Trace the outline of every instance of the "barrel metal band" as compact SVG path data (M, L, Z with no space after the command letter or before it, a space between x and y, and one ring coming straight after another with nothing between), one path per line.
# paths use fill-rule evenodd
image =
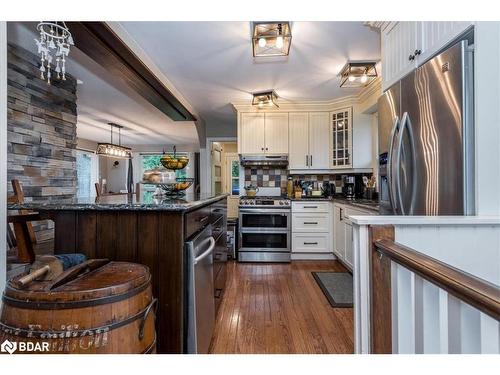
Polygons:
M149 280L138 287L121 294L80 301L70 301L62 302L21 300L7 296L4 293L2 299L3 303L12 307L35 310L50 310L69 309L89 307L118 302L131 297L145 290L150 285Z
M111 324L99 327L86 329L54 331L53 330L39 331L9 326L1 322L0 323L0 331L15 336L27 338L56 339L62 339L79 338L88 336L92 336L105 333L121 327L141 318L146 319L149 312L151 304L148 304L146 307L134 315L125 319Z
M156 334L155 332L154 338L152 342L142 353L143 354L150 354L156 349L156 345L157 337L156 339Z

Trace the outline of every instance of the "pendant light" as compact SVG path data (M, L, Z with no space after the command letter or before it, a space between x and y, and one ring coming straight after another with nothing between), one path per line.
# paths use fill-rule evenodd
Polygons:
M121 145L121 129L124 127L122 126L111 122L107 124L110 126L110 143L98 143L96 153L103 156L115 158L122 158L131 159L131 148L126 147ZM113 144L113 129L118 129L118 133L119 139L118 144Z

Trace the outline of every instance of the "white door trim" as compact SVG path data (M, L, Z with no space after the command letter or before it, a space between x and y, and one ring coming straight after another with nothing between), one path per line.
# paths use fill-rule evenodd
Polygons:
M237 142L237 137L206 137L206 144L205 148L200 148L200 189L201 193L205 193L212 194L212 187L211 164L211 150L213 142Z

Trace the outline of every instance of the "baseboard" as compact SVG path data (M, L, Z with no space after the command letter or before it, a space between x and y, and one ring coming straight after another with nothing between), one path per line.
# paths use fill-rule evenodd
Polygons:
M291 255L291 259L294 260L334 260L338 258L332 253L292 253Z

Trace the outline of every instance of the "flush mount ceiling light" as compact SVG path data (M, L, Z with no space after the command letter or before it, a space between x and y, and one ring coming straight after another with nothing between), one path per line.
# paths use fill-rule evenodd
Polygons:
M340 87L354 88L366 86L371 82L377 77L376 62L370 61L360 61L356 62L347 62L345 66L342 69L340 74L341 76L341 80Z
M259 108L270 107L275 106L279 108L279 106L277 103L278 96L274 90L262 92L257 93L253 93L252 105L256 106Z
M131 159L131 148L125 147L121 145L121 130L123 126L113 123L107 123L110 127L110 143L98 143L96 152L98 156L99 155L116 158L124 158ZM118 145L113 143L113 129L118 129L119 139Z
M256 57L283 56L287 56L289 53L291 42L291 38L290 23L286 21L284 22L254 22L253 25L252 42L253 56Z
M57 74L57 78L64 80L66 79L66 73L65 68L66 58L70 51L70 46L75 45L71 34L65 22L51 21L43 21L37 24L37 31L39 32L40 38L35 40L38 48L38 53L40 56L41 64L39 69L40 71L40 76L42 80L47 80L47 84L51 84L51 69L53 68ZM52 66L52 64L55 58L55 66Z

